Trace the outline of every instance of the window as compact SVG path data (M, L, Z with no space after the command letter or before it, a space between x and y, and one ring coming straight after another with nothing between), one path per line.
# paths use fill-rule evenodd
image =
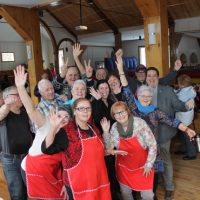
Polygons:
M138 47L139 57L139 63L145 65L146 67L146 57L145 46L140 46Z
M13 52L2 52L1 55L1 61L4 62L14 62L15 61L15 57Z
M58 55L59 61L59 73L61 70L61 68L64 64L64 49L59 49Z

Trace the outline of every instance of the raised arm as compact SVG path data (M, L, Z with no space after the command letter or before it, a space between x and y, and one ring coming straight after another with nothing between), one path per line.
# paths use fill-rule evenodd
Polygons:
M45 139L45 144L46 148L50 147L53 143L55 139L56 134L57 134L62 126L63 121L64 117L65 116L61 117L60 117L57 110L51 110L49 113L49 114L50 130L46 138Z
M128 105L132 113L135 115L135 111L137 107L136 106L134 99L134 96L128 85L128 82L125 75L123 67L123 63L121 50L119 49L116 53L116 63L120 78L121 83L123 88L122 89L123 94L125 101Z
M81 75L85 74L85 69L81 62L79 58L80 54L84 51L81 49L80 43L75 43L73 47L73 56L76 64L81 74Z
M117 52L121 50L118 50L116 53L116 60L115 64L116 63L120 78L121 83L123 87L127 86L128 85L128 81L127 81L123 67L123 63L122 54L121 54Z
M169 72L167 75L162 78L159 79L159 83L163 85L170 85L172 81L176 78L177 74L177 73L182 66L182 64L180 60L178 58L175 62L173 71Z
M43 126L45 122L45 116L38 111L35 107L32 101L25 88L25 85L27 77L27 73L25 73L24 68L24 67L20 65L14 70L15 82L16 86L21 100L28 114L30 119L39 127Z

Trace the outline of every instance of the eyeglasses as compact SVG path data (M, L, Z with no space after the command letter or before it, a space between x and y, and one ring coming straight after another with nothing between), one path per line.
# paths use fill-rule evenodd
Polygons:
M127 111L125 110L121 110L123 111L115 112L114 115L116 117L118 117L125 114Z
M81 112L91 112L92 108L90 107L79 107L75 108L75 109Z
M139 97L141 97L145 99L151 99L153 97L151 96L139 95Z
M10 93L12 94L7 94L7 98L9 96L19 96L19 94L17 93L14 94Z

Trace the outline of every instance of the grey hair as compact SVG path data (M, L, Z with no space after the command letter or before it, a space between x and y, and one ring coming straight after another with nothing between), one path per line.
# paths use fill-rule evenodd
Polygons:
M46 79L41 79L38 83L38 90L41 91L42 91L43 88L46 83L51 83L52 85L51 81L50 81Z
M77 79L79 80L75 80L72 86L72 90L71 88L72 91L76 85L82 84L87 92L87 87L85 81L81 80L83 79Z
M151 96L153 96L153 92L151 87L144 85L140 86L137 90L137 96L143 95L142 94L144 91L148 91L149 92Z
M10 93L10 91L16 89L17 90L16 86L10 86L6 88L3 90L3 99L5 99Z

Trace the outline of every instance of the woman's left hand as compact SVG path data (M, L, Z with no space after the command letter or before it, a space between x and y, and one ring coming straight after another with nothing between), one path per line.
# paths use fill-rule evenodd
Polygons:
M144 167L144 170L143 175L147 177L151 174L149 173L152 173L152 168L146 167Z

